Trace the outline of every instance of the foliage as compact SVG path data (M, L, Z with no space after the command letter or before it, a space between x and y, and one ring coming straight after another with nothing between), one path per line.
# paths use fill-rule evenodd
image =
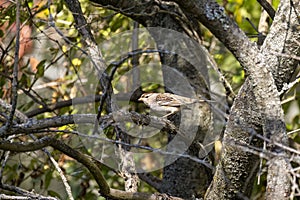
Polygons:
M85 96L88 91L94 90L96 82L88 77L95 73L90 65L90 59L86 55L83 42L75 26L72 14L66 7L62 1L52 1L50 7L45 0L30 1L22 1L21 12L22 31L27 26L31 28L32 33L29 37L24 39L22 45L29 45L29 40L34 43L26 48L26 52L20 57L19 70L19 90L18 109L25 113L41 108L46 105L50 105L77 97ZM3 158L9 155L7 152L2 152L2 162L6 162L2 176L2 182L24 188L28 190L34 190L42 194L65 199L66 195L60 177L44 152L35 152L10 155L7 161ZM97 43L101 44L102 54L108 65L115 61L119 61L124 55L120 55L122 47L117 45L111 46L105 46L107 41L118 43L118 34L127 31L133 31L133 20L121 14L108 9L95 6L87 0L80 0L82 9ZM11 77L14 61L16 8L13 3L5 7L1 7L0 16L0 37L2 52L0 52L0 97L10 103L11 93ZM54 150L51 154L56 161L68 179L75 199L96 199L98 195L96 182L88 175L87 170L70 157L64 155ZM239 64L224 46L206 29L202 26L203 32L202 39L205 46L216 61L221 71L232 86L235 92L239 90L245 78L244 72ZM224 6L227 12L249 36L258 34L246 19L247 17L256 27L259 21L260 13L260 7L256 0L231 0L227 1L219 0L218 2ZM300 119L299 98L298 85L282 98L285 102L283 107L286 114L287 130L292 131L299 129ZM112 82L116 94L126 91L127 81L122 79L123 75L133 68L131 57L117 69ZM51 112L42 113L34 117L40 119L67 114L79 113L83 109L89 113L97 113L97 106L90 104L83 107L63 107ZM64 126L59 129L48 129L55 133L57 138L69 138L69 144L76 148L88 153L91 149L86 149L82 141L72 139L73 126ZM103 166L103 173L110 186L120 189L124 187L123 179L113 173L107 168ZM138 55L140 64L151 66L153 59L158 59L158 53ZM141 86L144 91L163 91L159 84L150 84ZM300 138L298 132L294 132L290 137L296 146L300 144ZM146 192L154 192L153 188L143 182L139 191ZM141 111L145 108L136 103L129 109ZM111 138L117 137L108 128L105 133ZM155 69L149 67L146 75L151 76ZM257 194L264 189L257 185ZM141 46L151 48L150 44L139 44ZM101 87L94 94L102 94ZM159 147L165 142L163 137L161 144L154 144ZM153 173L160 176L162 171L157 171ZM27 136L24 141L33 140ZM130 45L132 41L127 41L126 44ZM273 5L278 6L278 0ZM41 133L40 137L48 133ZM51 28L51 23L55 24Z

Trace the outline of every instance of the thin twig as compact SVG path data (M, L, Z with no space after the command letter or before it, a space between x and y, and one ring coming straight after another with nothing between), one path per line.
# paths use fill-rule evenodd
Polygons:
M300 56L293 55L284 53L279 53L275 51L270 51L270 53L275 55L278 56L285 58L289 58L294 59L300 61Z
M208 62L209 62L216 73L218 74L219 78L223 85L226 92L226 97L227 103L228 105L232 105L232 101L235 99L236 95L233 90L230 84L222 73L220 69L215 61L210 54L206 48L202 48L203 50L206 54L208 58Z
M286 134L289 135L299 132L300 132L300 129L296 129L296 130L291 131Z
M258 29L258 39L257 43L260 47L262 45L265 39L268 32L269 26L269 16L268 12L264 9L262 9L259 22ZM266 0L269 2L267 3L272 3L272 0Z
M6 124L7 126L7 130L9 131L12 126L15 112L17 105L17 100L18 96L17 92L18 84L18 76L19 58L20 40L20 0L16 0L16 31L17 29L16 37L15 56L14 60L13 73L12 92L11 101L11 105L12 105L10 114L8 120Z
M0 184L1 182L0 186L3 182L3 179L2 181L4 169L10 155L10 151L3 151L2 154L2 159L1 157L2 162L0 172Z
M51 161L54 166L58 172L65 187L66 191L67 194L70 200L74 200L74 197L73 199L71 188L62 170L59 166L59 165L50 153L51 152L47 151L44 147L43 151L47 154Z
M275 14L276 12L270 4L265 0L257 0L258 3L259 1L259 3L267 12L271 18L273 20L274 20Z
M300 82L300 77L298 78L292 82L287 84L288 83L284 83L282 89L279 93L279 95L281 95L288 91L292 88L297 84Z

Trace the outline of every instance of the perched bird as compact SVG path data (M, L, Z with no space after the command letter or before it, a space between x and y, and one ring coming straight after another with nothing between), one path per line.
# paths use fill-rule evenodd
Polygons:
M139 99L139 101L142 101L151 109L158 112L164 112L169 113L162 117L166 117L176 113L176 112L180 111L180 106L182 106L200 102L206 102L203 100L194 99L177 95L169 93L143 93Z

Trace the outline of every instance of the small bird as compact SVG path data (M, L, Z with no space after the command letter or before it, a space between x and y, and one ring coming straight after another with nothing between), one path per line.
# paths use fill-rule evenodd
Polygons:
M191 104L199 102L206 102L203 100L194 99L177 95L169 93L145 93L141 95L141 96L138 100L143 102L151 109L158 112L165 112L169 113L162 117L165 117L172 115L179 111L180 111L180 106L188 105Z

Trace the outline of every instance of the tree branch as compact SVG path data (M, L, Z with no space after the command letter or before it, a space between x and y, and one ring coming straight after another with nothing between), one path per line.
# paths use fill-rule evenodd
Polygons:
M272 72L277 88L280 91L285 83L289 82L299 62L295 57L300 56L300 47L297 43L297 41L300 41L300 33L297 28L299 25L299 21L298 14L300 11L299 4L292 4L293 1L282 1L279 6L275 17L268 34L261 49L263 56L267 63L266 64L267 68ZM283 57L279 54L291 55L291 57ZM274 54L275 51L278 54Z
M265 0L257 0L257 3L258 1L260 5L261 5L271 18L273 21L275 16L275 12L276 12L270 4Z
M54 110L66 107L73 105L83 104L88 103L97 102L100 100L101 96L99 95L89 95L91 96L79 97L63 101L58 102L52 105L50 105L46 107L40 108L30 111L24 114L29 118L41 114L47 112L53 112Z
M4 190L10 191L24 196L23 197L25 196L26 199L30 198L31 199L38 199L53 200L57 200L57 198L51 197L47 197L37 194L33 192L30 192L18 187L5 184L1 184L0 187L1 188ZM2 199L1 197L1 193L0 196L1 200ZM8 199L12 199L14 198L10 198Z
M0 99L0 113L8 113L12 112L12 107L11 105L6 103L4 100ZM20 121L22 123L26 122L28 119L28 117L20 111L16 109L15 110L15 116L19 122Z

